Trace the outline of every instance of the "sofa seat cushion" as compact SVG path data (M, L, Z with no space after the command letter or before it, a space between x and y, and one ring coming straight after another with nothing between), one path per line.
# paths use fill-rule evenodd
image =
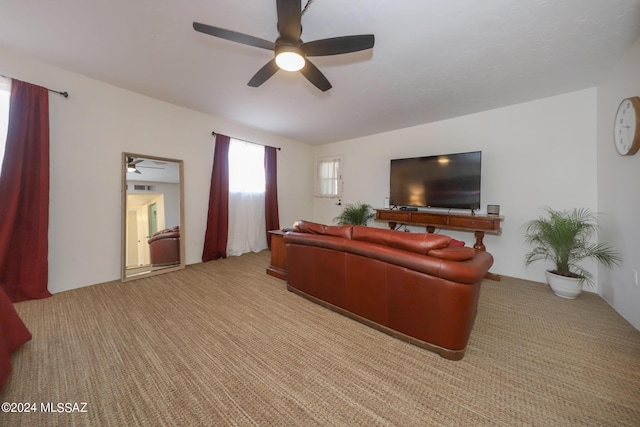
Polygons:
M444 248L449 245L451 238L444 235L421 233L408 233L397 231L378 228L359 226L353 226L352 239L387 246L394 248L425 255L432 249Z

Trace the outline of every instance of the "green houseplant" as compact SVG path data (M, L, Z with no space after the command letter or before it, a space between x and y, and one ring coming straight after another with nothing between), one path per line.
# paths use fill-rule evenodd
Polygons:
M371 219L376 218L371 206L364 203L358 202L354 204L346 204L341 214L333 219L339 225L361 225L366 226Z
M590 242L591 237L598 229L597 214L586 208L575 208L571 210L560 211L546 208L545 214L525 224L525 241L535 247L525 257L525 262L527 266L536 261L544 260L553 262L556 268L546 271L547 281L555 294L559 296L572 299L577 297L580 293L585 282L590 286L594 285L593 275L577 264L582 260L593 258L609 268L620 263L621 258L617 252L607 244Z

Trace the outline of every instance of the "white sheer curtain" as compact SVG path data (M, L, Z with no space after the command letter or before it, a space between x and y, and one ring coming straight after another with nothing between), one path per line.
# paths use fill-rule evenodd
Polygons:
M227 256L238 256L247 252L258 252L268 248L266 236L265 213L265 182L264 159L264 146L231 139L229 149L229 228L227 248Z
M11 79L0 76L0 171L3 161L7 134L9 105L11 89Z

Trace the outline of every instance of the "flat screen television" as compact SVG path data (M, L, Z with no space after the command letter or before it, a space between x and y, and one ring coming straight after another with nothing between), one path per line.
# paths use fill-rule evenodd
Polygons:
M481 168L481 151L470 152L412 158L392 159L390 166L390 205L400 207L430 207L480 210Z

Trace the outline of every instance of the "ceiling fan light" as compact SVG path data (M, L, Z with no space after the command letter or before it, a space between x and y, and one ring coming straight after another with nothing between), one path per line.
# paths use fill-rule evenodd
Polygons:
M127 166L127 172L135 172L136 170L136 169L135 165L129 164Z
M297 52L290 50L285 50L277 53L275 60L278 67L286 71L298 71L303 68L305 64L305 60L302 55Z

